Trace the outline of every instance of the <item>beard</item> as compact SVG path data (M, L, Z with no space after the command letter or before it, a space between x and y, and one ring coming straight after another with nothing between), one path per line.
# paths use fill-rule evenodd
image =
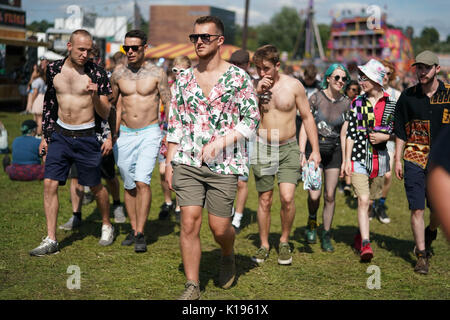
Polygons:
M433 82L437 74L436 70L435 69L433 76L431 77L426 77L420 78L418 75L418 82L423 85L427 85Z

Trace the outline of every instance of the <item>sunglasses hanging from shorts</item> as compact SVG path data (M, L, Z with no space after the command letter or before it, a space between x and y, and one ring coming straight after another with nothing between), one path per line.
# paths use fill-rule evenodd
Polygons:
M190 33L189 38L192 43L197 43L198 39L201 38L202 42L206 44L209 44L211 41L212 43L211 37L219 37L222 35L218 34L214 35L208 34L191 34Z
M124 45L122 46L125 52L127 52L131 49L134 52L138 51L140 49L138 48L144 45L134 45L128 46Z

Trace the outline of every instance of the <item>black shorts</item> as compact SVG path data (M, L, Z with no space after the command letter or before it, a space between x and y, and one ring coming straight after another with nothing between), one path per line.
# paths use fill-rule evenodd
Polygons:
M427 169L424 169L413 163L409 161L404 161L404 182L405 190L410 210L425 210L425 199L426 201L427 207L431 209L426 192L427 192L426 187Z
M342 155L341 146L339 143L336 147L335 151L331 154L325 154L321 153L321 162L320 166L323 170L336 168L340 169L342 164ZM307 149L305 155L307 160L309 158L312 151Z
M101 169L101 177L107 180L111 180L115 178L115 163L114 154L111 152L110 154L105 156L102 158Z

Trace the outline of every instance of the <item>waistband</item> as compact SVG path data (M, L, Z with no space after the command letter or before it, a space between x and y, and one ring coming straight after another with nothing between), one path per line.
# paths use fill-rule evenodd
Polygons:
M297 140L295 136L291 138L281 141L277 143L275 143L272 141L270 142L262 139L262 138L258 136L257 135L256 140L258 143L262 143L266 145L275 147L280 146L286 145L293 142L297 142Z
M81 130L90 129L95 127L95 121L92 121L92 122L79 125L72 125L64 123L63 121L58 118L56 122L60 127L69 130L73 130L73 131L77 130Z
M57 123L56 123L54 129L55 127L55 132L57 132L65 136L72 137L84 137L95 136L95 128L84 129L80 130L69 130L62 127Z
M159 123L157 123L141 128L130 128L123 125L120 125L120 130L121 132L130 133L135 133L141 131L142 131L153 128L159 128Z

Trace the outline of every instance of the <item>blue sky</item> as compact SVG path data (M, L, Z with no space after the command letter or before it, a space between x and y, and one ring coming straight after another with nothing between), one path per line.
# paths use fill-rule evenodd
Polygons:
M362 5L377 5L387 12L388 23L404 27L412 25L417 36L424 27L433 26L438 30L443 41L450 33L450 20L448 16L450 9L450 0L374 0L370 1L362 0L315 0L316 17L317 23L330 23L332 18L331 14L340 8L353 8ZM134 0L22 0L22 9L27 12L27 22L45 19L52 21L58 17L68 17L69 15L66 11L68 6L75 4L88 11L93 11L104 16L124 15L131 16ZM149 5L168 5L172 4L197 5L210 5L234 11L237 13L236 23L243 24L245 0L223 0L219 1L205 0L136 0L145 19L149 19ZM255 25L269 21L272 15L284 6L294 7L299 10L307 8L309 0L250 0L249 25Z

